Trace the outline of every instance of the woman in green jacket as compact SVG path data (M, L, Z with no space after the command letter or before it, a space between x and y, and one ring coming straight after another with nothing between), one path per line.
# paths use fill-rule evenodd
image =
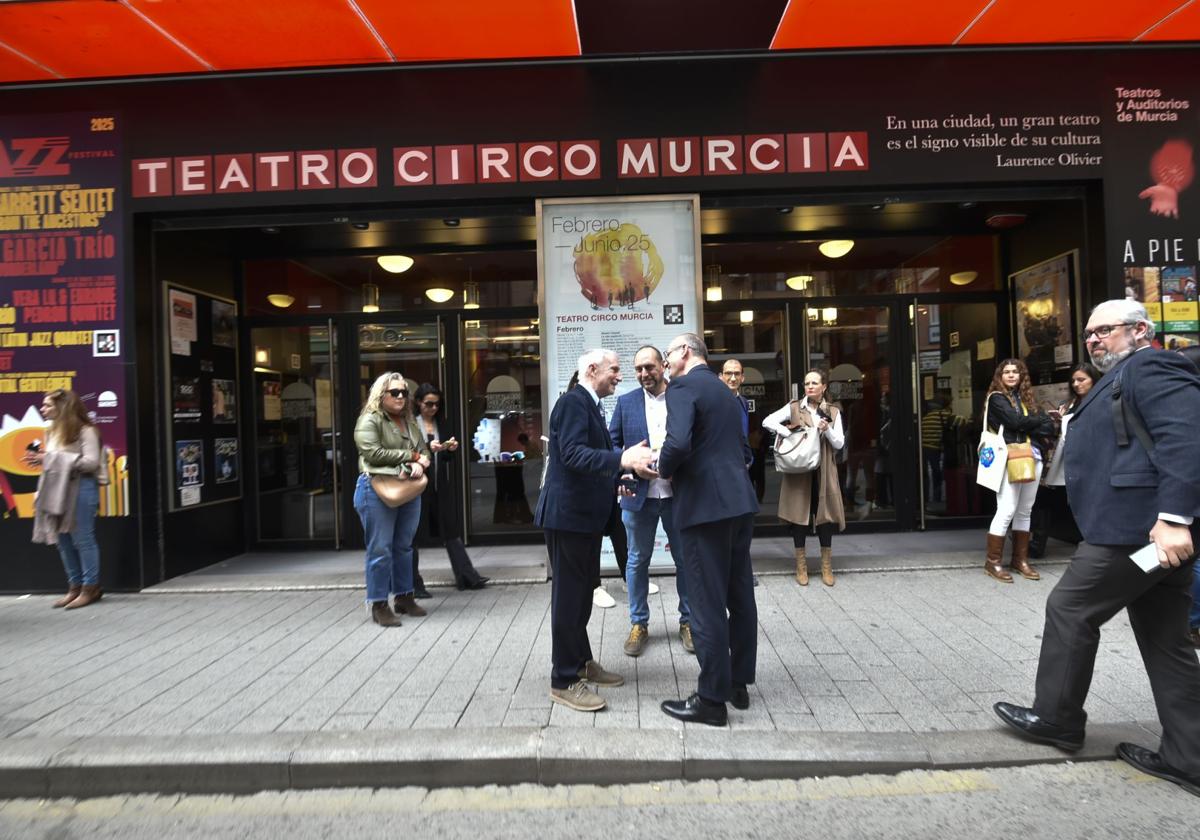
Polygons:
M366 584L372 619L381 626L400 626L398 612L420 617L428 613L415 602L413 580L413 540L420 520L421 495L398 507L389 507L379 498L371 484L371 475L385 475L419 479L430 464L430 451L415 423L405 378L398 372L386 372L374 381L355 427L354 439L359 455L359 474L354 493L354 505L363 524L366 547ZM388 605L389 594L395 594L395 613Z

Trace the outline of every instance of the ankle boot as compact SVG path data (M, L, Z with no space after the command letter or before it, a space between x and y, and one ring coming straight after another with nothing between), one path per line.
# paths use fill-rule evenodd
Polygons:
M371 619L378 625L385 627L397 627L401 626L401 620L389 607L387 601L371 602Z
M79 596L82 587L78 584L74 584L69 586L67 593L61 598L52 604L52 608L61 608L66 606Z
M413 594L397 595L395 598L395 608L396 612L417 617L427 616L427 611L417 604Z
M997 536L987 533L987 552L985 562L985 572L990 576L1001 582L1013 583L1012 575L1003 567L1002 558L1005 540L1005 536Z
M1027 580L1040 580L1040 574L1028 563L1028 552L1031 535L1029 531L1013 531L1013 546L1011 566Z
M821 578L823 584L830 587L835 584L835 580L832 569L832 551L831 547L821 547Z
M64 609L75 609L87 606L101 599L102 593L100 586L96 585L83 585L78 596L67 604L65 605Z
M802 547L795 549L795 578L797 583L802 586L807 586L809 582L806 553L806 549Z

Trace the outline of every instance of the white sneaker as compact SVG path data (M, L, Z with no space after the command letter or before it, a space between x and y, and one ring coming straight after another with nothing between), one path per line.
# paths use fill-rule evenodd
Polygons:
M616 604L615 599L607 592L602 584L593 591L593 602L594 606L603 609L613 608Z
M660 589L658 585L651 581L648 584L648 595L654 595L659 593Z

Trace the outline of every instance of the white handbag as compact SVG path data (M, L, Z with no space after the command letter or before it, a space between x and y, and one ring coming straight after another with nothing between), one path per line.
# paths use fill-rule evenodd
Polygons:
M1049 466L1046 470L1043 480L1044 484L1050 486L1064 486L1066 482L1065 477L1065 447L1068 425L1073 415L1068 414L1061 417L1061 431L1057 446L1054 451Z
M799 426L786 436L776 437L775 452L775 467L778 472L788 474L800 474L811 473L819 467L821 454L820 432L813 426Z
M978 451L977 484L997 493L1006 476L1007 454L1007 446L1003 435L1004 429L1002 424L995 433L988 430L987 419L987 404L985 403L983 426Z

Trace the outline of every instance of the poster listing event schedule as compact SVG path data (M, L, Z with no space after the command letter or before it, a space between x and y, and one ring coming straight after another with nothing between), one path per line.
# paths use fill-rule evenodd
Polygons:
M102 493L100 515L119 516L128 514L125 376L121 324L122 231L119 192L121 169L117 118L108 114L70 114L4 121L0 130L0 515L30 517L37 472L21 461L28 446L44 437L44 425L38 411L44 392L59 388L78 392L101 434L111 483Z
M698 201L694 196L668 196L597 201L542 201L539 206L540 220L539 234L543 265L542 349L546 375L546 412L565 390L580 355L587 349L604 348L618 353L625 377L616 394L606 400L605 411L610 417L616 396L639 386L631 370L636 349L647 344L663 349L682 332L699 332Z

